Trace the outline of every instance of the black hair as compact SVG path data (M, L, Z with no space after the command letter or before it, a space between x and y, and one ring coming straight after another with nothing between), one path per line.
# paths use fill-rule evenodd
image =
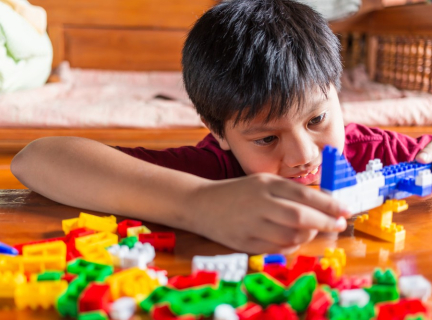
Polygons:
M326 95L331 83L339 89L342 66L339 53L340 47L337 37L333 34L324 18L310 7L292 0L231 0L217 5L209 10L197 21L187 37L183 50L183 77L186 90L198 113L216 134L223 137L225 122L235 116L235 125L239 120L248 121L261 112L266 104L270 104L267 121L283 115L294 105L300 108L307 94L317 87Z

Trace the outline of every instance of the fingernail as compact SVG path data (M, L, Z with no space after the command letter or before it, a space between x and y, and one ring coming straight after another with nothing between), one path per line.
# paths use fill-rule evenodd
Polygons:
M346 219L342 217L339 217L336 222L335 225L335 229L338 231L342 231L346 229L347 225Z
M341 214L345 217L351 217L352 215L352 214L348 208L348 206L346 204L342 203L341 202L339 207Z
M424 152L420 152L417 157L419 159L424 162L428 162L430 157L428 153Z

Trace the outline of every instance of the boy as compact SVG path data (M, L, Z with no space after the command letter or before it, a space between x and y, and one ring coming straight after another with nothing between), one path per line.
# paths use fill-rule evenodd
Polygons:
M430 154L432 146L425 147L431 140L430 136L413 139L394 133L353 125L344 128L336 90L342 69L339 57L339 44L323 18L307 6L288 0L236 0L218 5L203 15L190 32L183 50L183 70L186 89L198 112L212 133L196 146L159 151L109 147L87 139L51 137L32 142L13 159L11 169L18 179L32 190L61 203L83 208L133 217L195 232L238 250L257 253L268 252L287 252L312 239L320 231L343 231L350 214L334 198L304 185L319 183L321 152L325 145L332 145L342 150L357 171L364 170L368 160L379 156L385 165L412 159L422 148L425 155ZM421 152L416 159L425 162L431 161L421 157Z

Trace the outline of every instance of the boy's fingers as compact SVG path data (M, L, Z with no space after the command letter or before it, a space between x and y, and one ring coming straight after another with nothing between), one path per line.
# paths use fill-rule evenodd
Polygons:
M347 225L345 217L336 218L325 214L311 207L287 200L282 199L278 199L277 202L279 206L270 212L267 218L276 223L290 228L309 229L314 229L325 232L340 232L346 229Z
M258 237L266 241L271 242L283 247L288 247L305 243L311 240L316 236L318 231L315 229L304 229L292 228L280 225L271 221L262 221L259 226L255 229L257 232L257 237Z
M415 160L416 160L421 163L426 164L431 163L432 161L432 146L430 145L428 145L428 146L417 154Z
M294 201L313 208L317 210L332 216L337 217L343 216L344 217L351 217L352 214L349 212L345 205L321 191L313 189L292 181L286 180L279 180L271 191L274 196Z

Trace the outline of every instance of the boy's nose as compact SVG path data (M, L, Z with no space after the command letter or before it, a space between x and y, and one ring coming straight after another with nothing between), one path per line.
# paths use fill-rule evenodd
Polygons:
M284 160L285 165L292 168L297 168L302 167L301 170L306 170L310 167L317 164L317 160L319 156L319 148L314 144L306 143L298 143L294 145L289 146L285 149Z

